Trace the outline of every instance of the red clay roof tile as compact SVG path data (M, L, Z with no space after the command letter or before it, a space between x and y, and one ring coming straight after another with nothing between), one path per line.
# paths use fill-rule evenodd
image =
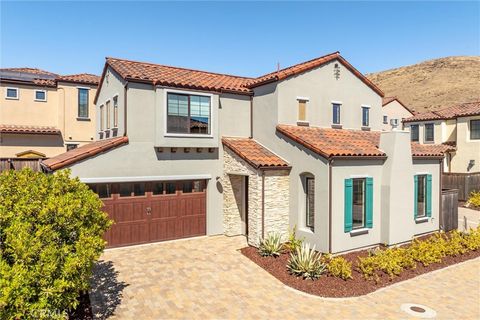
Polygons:
M100 77L96 75L85 73L80 74L66 75L57 77L57 81L61 81L77 83L92 84L98 84L100 79Z
M16 125L8 125L0 124L0 133L19 134L30 134L53 135L57 135L61 134L60 130L54 127L44 126L38 126Z
M420 144L417 142L413 142L411 143L412 155L414 157L443 157L445 152L451 151L455 150L455 147L444 144Z
M247 162L255 168L268 167L289 168L289 164L287 162L253 139L249 138L236 138L224 137L222 139L222 143L234 152L241 158Z
M411 122L433 120L442 120L453 119L466 116L480 115L480 100L475 102L458 104L441 110L421 113L409 118L405 119L404 118L404 122Z
M117 137L98 141L84 145L43 161L42 160L42 165L52 171L57 170L82 160L96 155L109 150L118 146L128 143L128 137L124 136L119 136L121 137Z

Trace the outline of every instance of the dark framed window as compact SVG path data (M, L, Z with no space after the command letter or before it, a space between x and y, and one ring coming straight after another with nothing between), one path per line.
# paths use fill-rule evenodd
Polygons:
M112 194L112 191L111 184L91 184L90 186L89 184L90 189L96 193L99 197L100 198L104 199L111 198Z
M341 111L341 105L337 103L333 103L332 106L333 115L333 119L332 120L333 124L340 124L341 122L341 117L340 119L341 114L340 109Z
M305 177L305 184L306 206L306 226L312 230L313 231L314 230L315 208L315 179L312 177Z
M165 184L165 193L168 194L175 194L176 192L176 183L172 182L169 182Z
M353 193L352 202L353 200L352 209L352 229L357 229L365 227L366 217L366 201L367 203L366 194L366 178L354 178L353 181Z
M102 104L100 107L100 117L99 121L100 127L100 131L104 131L105 126L104 119L104 107Z
M416 217L418 218L425 217L426 215L426 184L427 186L426 179L426 175L418 175L417 178L418 187L417 188L417 210Z
M419 126L417 123L416 125L412 125L410 126L411 136L411 141L418 142L419 140Z
M164 183L162 182L154 182L152 188L152 194L155 195L162 195L164 192Z
M47 96L46 90L35 90L35 101L46 101L47 99L46 94Z
M78 91L78 117L81 118L88 118L88 106L89 94L89 90L84 88L79 88Z
M196 134L210 134L211 126L211 99L207 96L191 95L172 93L167 93L167 133Z
M434 140L434 124L432 123L427 123L429 124L425 124L425 128L424 139L425 142L433 142Z
M77 148L79 146L76 144L66 144L66 150L69 151Z
M480 138L480 119L476 119L478 120L470 120L470 139L473 140L479 140Z
M384 115L383 118L383 124L388 124L388 116Z
M369 107L362 107L362 126L364 127L368 127L369 125Z
M116 97L113 97L113 128L117 128L118 126L118 96L114 96Z
M9 99L18 99L19 95L19 91L18 88L7 88L6 91L6 98Z
M108 101L105 103L106 113L106 128L107 130L110 129L111 119L111 110L110 101Z

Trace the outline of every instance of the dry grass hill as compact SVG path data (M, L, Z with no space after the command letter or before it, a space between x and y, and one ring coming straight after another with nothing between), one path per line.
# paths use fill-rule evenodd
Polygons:
M384 71L370 74L366 76L377 85L385 92L385 96L396 96L409 107L416 112L434 111L459 103L476 101L480 100L480 56L459 56L457 57L449 57L430 60L417 64Z

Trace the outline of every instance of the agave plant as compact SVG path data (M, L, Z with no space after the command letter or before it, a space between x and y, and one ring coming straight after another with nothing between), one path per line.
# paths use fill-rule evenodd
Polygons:
M320 252L315 251L315 246L311 249L309 243L301 243L303 244L290 254L290 258L288 262L287 267L290 273L295 275L300 276L306 279L310 279L314 280L320 277L322 273L326 270L326 264L322 260L322 256Z
M260 240L260 244L258 250L261 256L272 256L276 257L280 255L282 252L282 248L283 248L281 236L279 233L273 232L272 233L268 233L266 237L265 238Z

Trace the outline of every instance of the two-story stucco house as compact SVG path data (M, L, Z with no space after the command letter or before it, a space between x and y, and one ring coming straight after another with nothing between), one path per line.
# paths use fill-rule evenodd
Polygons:
M95 137L95 106L93 101L98 83L99 77L91 74L61 75L38 69L30 68L5 68L0 70L0 86L1 90L0 103L0 157L7 158L23 157L36 158L51 157L93 141Z
M402 121L415 115L414 114L413 111L408 108L401 100L396 97L384 97L382 101L383 119L382 126L382 130L386 131L390 131L394 128L402 128L403 124Z
M422 144L443 144L450 147L446 155L444 162L444 170L447 172L456 172L461 173L476 172L480 171L480 102L473 102L455 105L438 111L422 113L404 120L404 125L411 133L411 141Z
M259 239L274 231L285 235L289 228L297 227L297 233L322 251L336 253L372 246L382 243L397 244L439 229L441 163L443 158L444 146L411 144L409 132L398 130L382 132L382 92L339 54L334 53L296 65L256 78L249 78L112 58L107 58L95 101L97 108L97 141L42 162L47 172L67 168L98 193L115 224L105 235L110 246L128 245L195 236L221 234L246 236L250 244L259 245Z

